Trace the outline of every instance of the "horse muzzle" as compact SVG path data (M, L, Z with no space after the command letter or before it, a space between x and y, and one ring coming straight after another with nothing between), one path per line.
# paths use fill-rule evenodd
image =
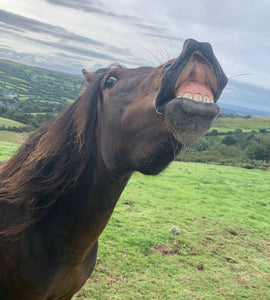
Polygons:
M219 112L219 107L216 103L228 81L220 65L213 52L211 45L208 43L201 43L190 39L185 41L182 53L170 66L166 66L166 70L162 78L161 84L156 101L156 110L161 113L165 114L165 118L169 126L172 130L177 140L187 145L191 144L209 129L213 121L217 116Z

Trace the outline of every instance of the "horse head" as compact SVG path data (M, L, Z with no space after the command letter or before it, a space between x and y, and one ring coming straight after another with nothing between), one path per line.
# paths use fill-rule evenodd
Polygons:
M83 70L84 77L89 84L89 90L99 81L100 98L98 104L98 139L103 160L108 169L118 172L129 171L139 171L146 174L157 174L172 161L182 148L193 143L208 130L219 112L219 107L216 103L227 82L226 77L212 50L211 45L207 43L200 43L194 40L187 40L184 44L183 50L179 57L171 60L156 68L148 67L143 67L132 69L122 68L118 66L105 69L99 69L94 74Z

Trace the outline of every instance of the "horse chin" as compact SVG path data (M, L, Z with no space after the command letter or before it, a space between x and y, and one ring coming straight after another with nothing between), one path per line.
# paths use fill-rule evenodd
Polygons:
M189 146L196 142L200 137L206 133L211 126L213 121L215 120L219 113L219 106L214 103L200 103L189 99L183 98L175 98L167 103L164 110L166 123L172 131L175 139L184 146Z
M160 143L155 143L155 147L153 147L152 151L144 153L143 157L141 156L137 157L134 161L134 170L142 173L146 175L157 175L169 165L176 157L182 149L182 144L175 139L173 135L167 133L160 137Z

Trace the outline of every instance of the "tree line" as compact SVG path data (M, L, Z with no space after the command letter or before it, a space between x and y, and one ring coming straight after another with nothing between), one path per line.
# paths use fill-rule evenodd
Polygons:
M186 149L183 153L179 155L178 160L220 164L238 166L249 168L270 168L270 133L267 129L263 128L257 131L255 130L249 132L245 132L240 129L238 129L224 133L213 130L208 133L191 147Z

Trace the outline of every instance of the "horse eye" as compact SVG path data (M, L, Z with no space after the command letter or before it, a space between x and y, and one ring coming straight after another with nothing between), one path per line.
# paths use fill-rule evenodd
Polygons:
M118 80L117 78L111 75L112 76L110 76L105 80L104 84L104 88L109 89L111 89L115 84Z

